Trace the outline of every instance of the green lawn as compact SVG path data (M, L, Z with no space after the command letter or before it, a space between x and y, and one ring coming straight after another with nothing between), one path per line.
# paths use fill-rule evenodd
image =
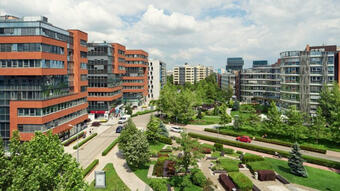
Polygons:
M166 145L163 143L157 143L155 144L150 144L149 149L150 147L150 152L153 153L157 153Z
M307 170L308 174L308 178L304 178L302 177L296 176L290 173L290 169L288 165L287 161L277 160L278 159L265 158L266 161L270 162L277 173L286 178L290 182L314 188L319 190L330 191L334 191L339 190L340 186L340 174L333 172L305 166Z
M94 188L94 180L91 184L88 189L88 191L101 191L105 190L110 191L114 190L117 191L128 191L130 190L124 183L117 174L114 168L112 163L108 163L104 168L104 170L106 173L106 187L105 189L101 188Z
M157 162L155 161L151 161L149 165L148 163L148 165L145 166L138 169L132 169L132 170L136 175L137 176L143 181L147 184L149 185L150 181L149 177L148 179L147 176L148 172L150 164L151 164L155 164Z
M220 121L220 117L218 116L205 116L201 119L195 119L195 120L190 122L190 124L199 125L205 125L218 124Z

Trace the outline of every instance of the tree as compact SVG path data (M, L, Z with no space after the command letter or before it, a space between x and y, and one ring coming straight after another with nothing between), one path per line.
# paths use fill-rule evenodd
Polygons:
M133 111L132 110L131 104L127 104L125 107L126 112L128 115L132 115Z
M187 133L181 133L181 137L179 140L179 145L178 150L182 152L183 155L181 157L173 156L171 157L173 162L174 160L176 165L176 170L180 172L185 172L186 175L190 166L197 166L197 160L202 157L200 150L201 149L200 145L196 139L192 139Z
M227 114L226 109L227 109L226 105L223 104L220 108L220 116L219 114L220 118L220 125L224 126L232 121L231 117L229 117L231 116Z
M202 112L200 108L198 111L197 117L198 119L202 119L203 115L202 117Z
M264 123L264 126L267 132L271 132L275 134L280 135L284 134L283 125L284 125L281 118L282 113L279 111L275 103L273 102L271 102L268 111L267 118Z
M169 133L166 127L162 121L160 123L160 135L162 136L169 137Z
M64 152L64 149L58 137L49 131L46 135L40 132L36 132L32 140L24 143L20 143L20 138L18 132L14 131L10 144L9 157L1 157L0 161L6 164L0 166L0 173L2 173L4 168L6 169L6 175L0 177L0 190L78 190L85 190L87 186L82 177L82 171L79 165L71 155Z
M299 137L303 137L305 136L306 128L303 124L305 117L305 115L299 111L297 110L295 105L293 105L287 110L286 114L287 118L286 126L286 133L287 131L289 136L290 135L295 141L298 140Z
M153 116L151 116L151 117L148 124L147 123L147 128L146 135L149 142L149 143L153 143L157 142L159 134L161 133L160 125L161 123L160 119Z
M150 155L149 144L146 136L141 130L137 130L136 126L135 125L130 118L125 128L121 133L121 135L119 138L119 148L123 153L128 165L133 168L137 168L143 166L149 161Z
M299 143L295 143L292 147L292 151L290 152L290 156L288 160L288 165L290 168L291 173L296 175L304 177L308 177L307 171L306 170L303 165L303 160L301 156L300 149L300 148L298 144Z
M318 107L317 109L317 113L315 117L313 119L313 123L309 128L309 132L312 137L314 137L316 143L318 143L319 138L323 136L325 136L326 130L326 126L325 128L326 122L325 117L323 116L321 107Z
M233 111L238 111L240 109L240 105L239 101L235 101L232 108Z

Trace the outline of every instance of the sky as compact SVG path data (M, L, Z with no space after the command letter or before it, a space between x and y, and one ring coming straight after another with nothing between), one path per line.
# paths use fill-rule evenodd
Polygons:
M303 50L307 44L311 45L338 45L340 38L340 0L166 0L34 0L0 0L0 15L29 16L46 16L53 25L66 29L79 29L88 33L90 42L102 41L115 42L125 45L129 49L142 49L148 51L150 59L159 59L166 63L168 69L186 63L194 65L199 65L213 66L213 68L225 68L227 57L243 57L245 61L245 68L251 67L253 60L268 60L271 65L276 62L281 52L291 50Z

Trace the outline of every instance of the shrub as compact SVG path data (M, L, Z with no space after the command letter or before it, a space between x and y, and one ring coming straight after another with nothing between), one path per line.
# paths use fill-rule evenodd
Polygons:
M243 154L243 152L238 150L238 151L235 152L238 154Z
M230 154L234 153L234 150L230 148L223 148L224 153L226 154Z
M82 141L78 144L73 147L73 149L76 149L80 147L87 142L93 138L98 134L96 133L95 133L91 135Z
M172 143L172 139L168 137L162 136L161 135L158 137L158 141L162 143L171 145Z
M95 166L100 162L98 161L100 160L96 159L89 165L88 166L85 170L84 168L82 175L83 173L83 177L84 177L92 171Z
M131 115L131 117L134 117L140 115L148 114L149 113L154 112L157 110L155 109L156 110L151 110L139 111L134 114Z
M212 157L216 157L216 158L220 157L221 152L220 151L216 151L212 153L211 156Z
M289 155L289 153L285 151L254 145L224 139L198 134L194 133L188 133L191 137L209 141L214 142L220 143L237 147L243 148L260 152L274 155L276 151L277 152L282 156L287 158ZM323 159L310 156L302 155L303 159L307 162L320 165L338 169L340 169L340 162L328 160L329 159Z
M247 163L247 166L252 173L253 173L259 170L273 170L273 168L271 164L269 162L265 161L258 161L254 162L251 162Z
M172 151L172 149L171 149L165 148L167 149L161 149L160 152L163 153L171 153Z
M192 188L193 185L190 178L190 175L187 175L183 176L173 176L171 177L169 183L170 181L171 186L174 186L182 188L179 190L183 190L185 188ZM191 190L196 190L194 189L188 189Z
M202 153L205 154L211 154L211 149L209 148L202 148Z
M196 169L192 169L191 172L191 177L192 183L198 186L202 187L206 185L207 181L206 177L204 175L200 169L194 168Z
M70 138L63 143L64 146L68 146L69 145L75 141L83 136L84 132L83 130L82 132L81 132L77 135L74 136Z
M221 158L223 159L219 159L218 162L220 166L221 167L228 172L238 172L239 170L239 166L238 168L239 162L239 161L226 158Z
M118 138L116 139L102 152L102 156L106 156L107 155L109 151L111 151L114 146L118 143Z
M243 155L242 159L242 163L244 163L244 164L249 162L260 161L264 161L264 158L261 156L256 155L248 153L244 154L246 155Z
M154 175L158 177L164 176L163 175L163 168L165 160L169 159L167 158L169 157L159 157L154 167L153 174Z
M223 145L219 143L216 143L214 144L215 150L220 151L224 150L223 149Z
M93 126L95 127L100 126L100 122L93 122L92 125Z
M243 174L239 172L230 172L232 173L228 173L229 177L230 177L237 187L238 188L242 191L248 191L252 189L253 185L252 181L246 176Z
M167 191L167 181L163 179L159 179L153 178L155 179L150 179L150 183L149 184L151 188L155 191Z

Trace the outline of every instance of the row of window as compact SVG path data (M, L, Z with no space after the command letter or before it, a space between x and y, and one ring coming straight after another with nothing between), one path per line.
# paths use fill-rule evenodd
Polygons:
M81 63L80 66L81 69L87 69L87 64L85 63Z
M143 86L123 86L123 89L142 89L145 87Z
M90 92L89 91L88 96L94 96L105 97L109 97L114 96L121 93L120 91L116 91L112 92Z
M81 116L85 114L87 114L87 110L85 109L72 113L57 119L44 124L39 125L33 124L18 124L18 128L19 132L30 132L41 131L45 131L49 129L54 128L72 120Z
M44 60L31 59L29 60L25 59L23 60L0 60L0 68L64 68L64 61L54 60L48 60L42 59Z
M18 116L40 116L38 117L44 116L66 109L73 107L87 102L86 98L79 98L81 99L74 100L67 102L62 103L54 105L44 108L18 108Z
M81 81L87 81L88 80L87 75L88 74L81 74L80 79L81 77Z
M149 63L142 61L126 61L126 64L142 64L146 65Z
M64 54L64 48L58 46L41 43L13 43L11 44L0 44L0 52L45 52L57 54Z
M142 58L147 59L147 56L140 54L126 54L125 56L128 58Z
M123 80L123 83L142 83L145 81L143 80Z

